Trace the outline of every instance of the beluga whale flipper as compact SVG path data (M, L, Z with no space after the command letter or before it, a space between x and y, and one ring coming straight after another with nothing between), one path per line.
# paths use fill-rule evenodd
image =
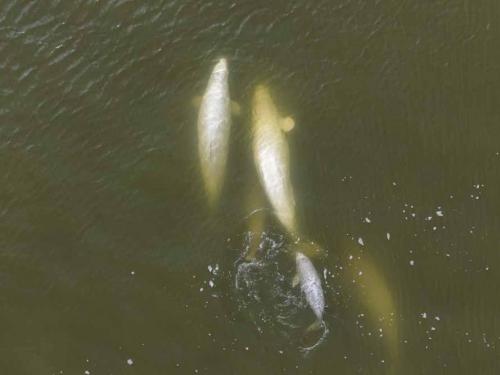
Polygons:
M228 66L226 58L220 58L212 71L204 94L201 99L200 104L197 123L198 137L198 150L203 180L210 208L214 208L219 198L225 174L229 144L229 139L231 124L231 111L237 112L236 105L231 103L228 84Z

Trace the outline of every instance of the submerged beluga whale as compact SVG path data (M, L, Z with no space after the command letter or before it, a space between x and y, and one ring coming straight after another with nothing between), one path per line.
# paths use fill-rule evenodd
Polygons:
M198 140L198 150L203 180L208 199L209 205L213 209L219 198L225 174L229 144L229 139L231 124L231 112L238 112L238 107L230 101L230 97L228 83L228 66L226 58L220 58L211 73L205 92L201 98L197 122Z

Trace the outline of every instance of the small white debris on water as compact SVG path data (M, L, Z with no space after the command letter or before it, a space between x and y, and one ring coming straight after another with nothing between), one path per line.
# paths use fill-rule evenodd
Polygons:
M395 186L398 184L396 182L392 182L392 185Z
M434 226L433 229L433 231L436 231L437 230L437 226Z
M364 221L367 223L371 223L371 220L367 217L365 217Z
M279 354L283 354L285 352L282 350L278 350Z
M424 219L427 221L431 221L432 220L432 216L429 216Z
M360 276L364 274L362 273L364 272L360 271L358 272L358 276Z
M86 370L85 370L84 374L86 375L90 375L90 371Z
M427 314L428 313L424 312L420 314L423 319L426 319L427 318Z
M131 271L130 273L131 275L135 275L135 271Z
M391 233L387 232L386 235L387 240L390 240L391 235L389 234Z
M436 331L436 328L433 326L431 326L430 330L431 328L431 331Z
M133 365L134 362L133 361L130 357L128 360L127 358L127 363L129 366Z
M201 292L205 291L204 290L204 288L202 287L198 290Z
M219 265L217 264L214 265L216 266L208 265L207 268L209 272L210 273L214 275L217 275L219 270Z
M353 259L353 255L349 255L348 259L351 260Z
M210 279L208 283L211 289L212 288L214 287L214 282L211 280Z
M249 349L249 347L245 347L245 350L248 351Z
M414 260L410 260L409 262L410 266L414 266L415 263Z
M485 269L487 272L489 270L489 266L486 266Z
M440 317L439 316L435 316L435 318L434 319L438 321L440 321Z
M360 237L359 237L357 242L358 242L359 245L364 246L364 242L362 238Z
M436 213L436 215L441 217L445 215L444 214L442 210L437 210Z

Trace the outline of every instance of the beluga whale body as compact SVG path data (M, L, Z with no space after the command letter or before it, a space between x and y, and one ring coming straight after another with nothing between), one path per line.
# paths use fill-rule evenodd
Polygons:
M300 252L296 252L295 256L297 272L296 278L294 281L294 285L299 284L308 304L316 316L318 322L323 322L323 314L325 306L324 296L320 278L314 266L309 258Z
M297 229L294 194L290 178L290 165L288 144L284 133L294 128L294 121L290 117L284 118L279 114L267 87L259 84L255 89L252 105L252 133L253 155L259 178L277 218L289 234L296 235Z
M198 149L202 176L210 207L213 208L219 198L225 174L229 144L229 139L231 124L231 110L237 111L236 107L232 105L229 94L228 79L228 66L226 58L220 58L212 71L204 94L201 99L200 104L197 123L198 137Z
M273 212L294 243L300 247L301 252L310 256L322 255L325 251L311 241L305 239L300 233L297 222L295 198L290 176L290 159L288 143L285 134L294 128L296 122L290 117L282 117L276 107L269 90L266 85L256 85L252 103L252 142L253 156L260 182L272 207Z
M305 255L299 251L295 251L295 256L296 268L297 272L294 278L293 283L294 286L299 285L308 305L315 315L316 319L306 330L306 333L323 328L323 332L317 341L313 345L301 348L305 353L310 352L323 342L329 332L328 328L323 319L323 315L325 307L325 300L320 277L310 259Z

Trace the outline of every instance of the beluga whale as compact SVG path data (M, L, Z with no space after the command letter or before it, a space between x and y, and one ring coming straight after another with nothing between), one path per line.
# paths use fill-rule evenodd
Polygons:
M295 251L296 274L292 282L293 287L299 285L302 293L308 305L314 314L316 319L312 324L307 327L306 333L318 330L322 328L323 332L317 341L313 344L301 349L306 353L311 351L321 344L329 332L328 328L323 318L323 315L325 307L325 298L320 277L313 264L309 258L299 251Z
M290 117L283 117L278 111L267 86L260 84L255 87L252 103L252 145L254 162L257 170L260 182L272 207L274 214L295 244L300 246L301 251L309 256L323 255L325 251L311 241L305 239L300 233L298 226L296 214L296 206L293 188L290 176L290 156L286 134L295 127L295 121Z
M252 137L253 155L259 178L271 205L278 220L291 235L297 235L297 228L294 193L290 178L290 161L288 144L284 134L294 128L294 120L289 117L284 118L278 112L268 88L263 85L258 85L255 89L252 104Z
M229 145L229 139L231 124L231 114L240 112L237 104L231 102L230 97L228 81L228 64L226 58L220 58L214 67L209 78L205 91L202 97L194 101L199 103L199 109L197 122L198 140L198 151L202 177L210 208L214 208L219 199L225 175Z
M300 285L302 291L308 304L312 310L317 320L311 328L323 322L323 315L325 304L324 296L320 278L315 268L310 259L299 251L296 251L295 257L297 273L293 281L293 286Z

